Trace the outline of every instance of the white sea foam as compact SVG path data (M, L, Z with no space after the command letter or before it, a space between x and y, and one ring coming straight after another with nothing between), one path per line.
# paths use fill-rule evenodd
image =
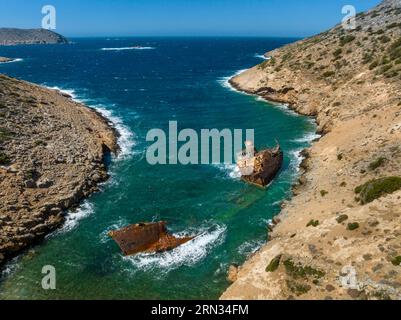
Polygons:
M265 242L261 240L251 240L253 241L248 241L239 246L238 249L239 254L244 255L249 255L254 253L261 248L261 247Z
M127 220L125 219L121 219L119 220L108 227L100 234L100 242L102 243L106 243L112 240L109 235L109 232L114 230L118 230L129 224Z
M310 133L309 133L300 138L292 140L294 141L292 142L303 143L310 143L317 139L321 138L321 135L320 135L316 133L312 132Z
M241 173L238 166L235 164L214 164L213 166L217 168L221 171L225 173L227 177L234 179L238 179L241 178Z
M244 72L248 70L246 69L242 69L244 70L240 70L234 73L233 75L225 77L222 77L217 80L222 86L232 91L237 91L235 92L243 93L243 94L245 93L236 89L230 84L229 80L234 77L239 75Z
M94 211L93 204L88 201L85 201L85 202L81 204L79 208L75 210L70 210L65 217L65 222L61 229L58 230L52 234L49 235L49 237L66 233L71 231L77 227L80 221L88 217L93 214Z
M225 237L226 227L224 226L216 226L212 229L208 230L200 230L193 232L185 233L186 236L191 235L195 236L198 235L195 239L180 246L171 251L155 254L141 254L129 257L123 257L124 260L129 262L142 271L147 271L156 269L161 272L164 273L168 272L182 266L192 266L196 264L207 256L211 249L223 243ZM178 234L175 236L182 236L185 234Z
M265 60L269 60L271 58L266 57L265 55L255 54L255 56L253 57L258 58Z
M19 261L21 256L20 256L13 258L13 259L6 263L2 270L0 272L0 279L4 279L8 277L17 271L20 265L19 266Z
M118 48L101 48L102 51L117 51L134 50L153 50L156 48L154 47L122 47Z
M118 143L121 150L118 156L118 159L125 159L133 154L133 148L135 144L134 139L134 135L130 129L123 124L123 120L117 116L114 115L113 112L107 109L102 106L96 105L95 109L108 119L109 119L118 132L119 134Z
M81 102L77 97L75 91L76 90L68 89L63 89L57 86L52 86L54 87L46 87L53 90L56 90L64 94L66 94L72 97L72 99L76 100L77 102Z

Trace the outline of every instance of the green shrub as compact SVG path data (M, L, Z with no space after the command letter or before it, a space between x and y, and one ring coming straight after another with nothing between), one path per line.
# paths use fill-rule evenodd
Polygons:
M363 205L369 203L385 195L393 193L401 189L401 177L385 177L369 181L363 185L359 186L355 189L355 193L360 195L359 196L360 201Z
M306 227L310 227L311 226L316 227L318 226L320 222L317 220L315 220L311 219L313 220L309 221L307 225L306 226Z
M401 256L396 256L398 257L393 258L391 261L394 266L400 266L401 264Z
M398 25L399 24L395 22L387 26L387 29L391 29L397 27Z
M300 296L307 293L311 290L311 286L307 284L300 283L294 282L296 281L291 281L287 279L286 282L287 286L290 291L298 296Z
M2 142L8 140L13 136L13 132L12 132L9 130L5 128L0 127L0 142Z
M321 190L320 193L322 197L325 197L328 193L329 192L325 190Z
M11 162L10 158L5 154L0 152L0 165L6 166L10 164Z
M266 272L274 272L278 269L281 259L282 255L280 255L272 259L268 266L266 268Z
M325 276L325 272L318 269L316 269L310 266L303 266L300 264L295 264L291 258L287 259L283 262L287 274L295 279L304 279L310 277L312 277L316 279L319 279Z
M353 231L359 228L359 226L360 228L359 223L349 223L347 227L348 230Z
M383 43L387 43L391 41L391 39L385 35L382 36L378 39Z
M343 214L345 215L341 215L335 220L340 224L344 222L349 219L348 215Z
M348 36L341 37L340 40L340 46L343 46L355 40L355 36L351 35L346 35Z
M382 166L387 160L385 157L379 157L379 158L369 164L368 169L372 171L373 171Z
M372 70L376 68L379 64L377 60L373 62L369 65L369 69Z
M338 49L333 52L334 57L338 57L341 56L342 52L343 52L341 48Z
M326 78L330 77L336 74L335 73L334 71L327 71L323 73L323 77Z

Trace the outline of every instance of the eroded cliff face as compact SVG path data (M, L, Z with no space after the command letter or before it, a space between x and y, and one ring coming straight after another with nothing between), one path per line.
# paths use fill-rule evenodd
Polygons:
M401 195L399 178L378 180L384 178L401 176L401 1L387 0L375 8L357 16L357 30L344 30L340 25L327 32L267 53L270 59L232 79L232 84L242 90L259 95L267 99L289 104L291 108L302 114L316 116L323 137L304 153L306 157L302 164L303 173L294 189L294 198L285 204L274 229L269 235L270 241L241 268L237 281L222 295L224 299L401 299ZM376 180L375 184L354 190L370 180ZM347 278L353 285L346 285Z
M72 208L91 193L98 190L97 185L108 178L103 161L105 153L118 151L116 133L106 120L94 111L74 101L59 92L0 75L0 264L42 238L63 223L65 210Z

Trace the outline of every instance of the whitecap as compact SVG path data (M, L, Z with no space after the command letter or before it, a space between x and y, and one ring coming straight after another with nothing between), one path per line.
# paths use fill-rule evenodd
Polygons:
M134 135L130 129L124 125L123 120L119 117L114 115L113 112L99 105L95 105L94 108L106 118L110 121L115 128L119 134L118 140L118 144L120 148L120 152L118 155L118 159L125 159L133 154L133 147L135 146Z
M321 138L321 135L318 134L313 132L311 132L306 134L302 137L297 139L292 140L293 142L302 143L307 143L309 144L315 140Z
M147 271L156 269L160 272L165 273L183 266L192 266L196 264L206 257L210 253L213 248L223 243L225 238L226 226L217 225L212 229L206 230L200 230L193 232L185 233L185 237L191 235L195 236L198 235L196 238L170 251L156 254L140 254L133 256L123 257L124 260L133 264L137 268L142 271ZM176 234L177 238L184 235L182 232L181 234Z
M4 279L9 277L17 271L20 265L19 264L19 263L21 256L19 256L12 259L4 265L3 269L0 272L0 279Z
M94 209L93 204L87 201L85 201L78 209L74 210L69 210L66 216L65 217L65 221L63 227L52 234L50 236L58 235L66 233L71 231L77 227L80 221L88 217L94 213Z
M109 231L110 232L114 230L118 230L128 225L128 223L126 219L121 219L119 220L108 227L100 234L100 242L102 243L106 243L112 240L109 235Z
M243 69L234 73L233 75L225 77L222 77L217 80L222 86L232 91L233 91L245 94L244 93L244 92L238 90L231 85L229 81L230 81L230 79L234 77L239 75L248 70L249 69Z
M247 256L256 252L262 247L265 242L266 241L260 240L251 240L253 241L248 241L243 243L243 244L238 247L238 253L242 255L246 255Z
M259 54L255 54L254 57L257 58L265 60L269 60L269 58L264 55Z
M237 179L241 178L241 173L239 167L235 164L213 164L214 167L218 168L221 172L225 173L226 177L228 177L232 179Z
M117 51L134 50L153 50L156 48L154 47L122 47L118 48L101 48L102 51Z
M78 102L82 102L81 101L77 99L77 96L75 90L71 89L63 89L57 86L52 86L54 87L47 87L47 88L58 91L64 94L71 96L71 98Z

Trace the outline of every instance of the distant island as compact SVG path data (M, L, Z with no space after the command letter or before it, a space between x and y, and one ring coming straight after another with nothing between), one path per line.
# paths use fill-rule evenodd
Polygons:
M0 28L0 45L23 45L46 44L68 44L69 42L66 38L59 34L49 30L43 29L28 29L6 28Z

